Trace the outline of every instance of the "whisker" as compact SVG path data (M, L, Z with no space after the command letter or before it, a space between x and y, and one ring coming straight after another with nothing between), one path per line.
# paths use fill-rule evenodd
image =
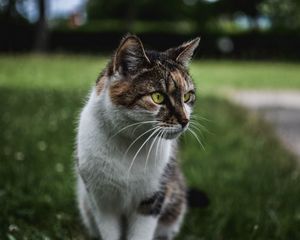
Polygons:
M190 120L190 123L196 127L196 125L198 129L199 127L199 132L203 133L201 132L204 131L210 134L213 134L206 128L208 127L206 127L203 125L202 125L199 123L192 120Z
M186 134L182 134L182 138L180 139L183 139L183 143L186 144L187 140L186 139Z
M131 169L138 154L144 146L155 133L161 129L156 129L159 127L155 127L155 128L154 132L150 134L150 135L144 142L138 150L134 156L132 161L131 162L130 167L129 165L128 173L129 173Z
M196 121L193 119L191 119L190 122L194 123L196 125L201 128L206 129L206 126L205 126L201 124L197 121Z
M152 149L156 141L157 140L160 133L161 129L159 129L158 133L155 137L151 144L147 155L146 158L145 164L144 171L146 170L149 157Z
M205 149L205 148L200 140L197 135L194 131L188 128L187 130L191 132L192 134L196 139L203 149L204 151Z
M162 140L162 136L164 132L164 129L161 129L163 130L159 133L159 137L158 142L156 147L155 156L155 168L157 165L157 159L158 149L160 146Z
M203 120L210 122L211 120L201 116L194 114L193 115L192 113L191 118Z
M167 133L165 129L163 133L161 140L162 138L161 142L163 142L165 136ZM160 145L160 155L162 155L162 148Z
M110 139L114 137L121 132L129 128L137 125L141 125L149 123L155 123L159 121L145 121L143 122L139 122L128 125L124 127L116 133L109 138Z
M190 124L190 128L192 128L192 129L197 131L200 135L202 138L203 136L201 129L200 129L196 126L192 124L194 123L192 123Z
M134 135L135 131L141 126L143 125L139 125L135 127L132 132L132 135ZM145 123L151 123L149 122L153 123L157 123L160 121L148 121Z
M194 118L190 119L190 123L191 121L195 123L201 127L205 128L205 126L200 123L197 119L192 119Z
M123 159L127 156L128 152L133 145L142 137L149 132L158 128L157 126L156 126L152 128L143 133L136 138L129 146L126 150L123 156Z

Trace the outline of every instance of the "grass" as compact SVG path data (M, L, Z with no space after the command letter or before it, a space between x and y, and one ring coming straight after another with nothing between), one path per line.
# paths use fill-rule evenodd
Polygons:
M11 87L25 89L42 88L62 90L69 90L73 89L86 90L93 84L97 76L106 63L106 58L103 57L75 55L71 56L58 55L52 56L36 56L32 55L14 56L0 56L0 86ZM220 61L195 61L191 68L191 73L197 83L200 94L208 94L230 90L237 88L290 89L300 89L300 69L299 64L295 63L267 62L242 62Z
M211 205L205 209L191 209L187 217L179 240L222 239L300 239L300 173L295 161L295 157L288 153L276 140L271 129L258 119L244 110L210 93L239 87L252 88L260 88L291 89L300 88L299 69L296 64L268 63L197 62L192 66L192 73L197 81L200 94L196 108L197 114L210 120L201 122L210 132L203 131L201 138L204 143L204 151L190 135L183 138L181 155L183 167L189 185L205 190L211 199ZM0 239L83 239L85 235L78 216L74 194L73 153L76 119L86 93L104 63L103 59L83 56L0 56L0 133Z
M199 85L200 92L217 93L215 92L221 93L225 91L237 89L268 89L279 90L283 89L290 90L300 89L300 71L299 64L284 63L278 62L251 62L210 61L206 62L195 62L191 69L191 74Z

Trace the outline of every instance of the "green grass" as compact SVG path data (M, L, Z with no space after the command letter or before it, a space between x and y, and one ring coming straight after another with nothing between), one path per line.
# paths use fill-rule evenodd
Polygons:
M266 63L197 62L193 65L192 72L196 79L200 95L196 109L198 115L208 119L200 121L210 132L203 131L201 138L204 144L204 151L189 134L182 139L182 162L188 183L207 192L211 200L211 205L205 209L191 209L187 217L179 240L221 239L300 239L300 173L293 156L283 149L275 138L271 129L262 122L244 110L210 93L239 87L252 88L282 88L291 89L300 88L300 81L296 76L300 71L296 64ZM84 231L80 223L74 194L73 153L76 120L87 91L105 62L95 57L77 56L18 56L12 57L0 56L0 177L0 239L84 239Z
M191 72L192 75L198 84L199 90L203 92L216 93L216 91L220 93L237 89L275 89L273 90L284 89L291 90L300 89L300 64L296 64L275 62L240 62L218 61L213 61L203 62L199 61L192 65Z
M97 76L106 63L106 58L102 57L77 55L69 56L60 55L48 56L36 56L32 55L14 56L0 56L0 86L4 86L24 89L27 88L42 88L62 90L77 89L88 89L94 82ZM191 67L191 73L195 80L200 94L203 93L213 93L231 90L237 88L290 89L300 89L300 64L294 63L266 62L242 62L220 61L195 61Z

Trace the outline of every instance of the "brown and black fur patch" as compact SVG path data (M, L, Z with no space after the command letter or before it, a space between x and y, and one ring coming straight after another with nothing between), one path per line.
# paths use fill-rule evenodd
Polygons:
M150 111L156 110L155 104L150 101L145 101L145 97L150 95L154 92L159 92L165 95L165 102L160 105L160 111L157 115L158 119L168 124L174 124L179 123L184 125L187 121L187 114L184 109L183 96L188 91L194 91L194 86L188 73L188 71L176 63L169 60L164 60L158 53L155 56L159 59L155 59L151 54L153 63L150 68L143 68L143 71L133 76L130 75L124 76L119 80L111 84L109 91L111 99L114 104L123 106L129 108L141 108ZM192 100L189 104L193 104Z
M160 190L153 195L149 198L141 202L138 209L138 212L145 215L151 215L159 217L159 221L165 225L172 224L177 220L184 208L186 203L186 188L183 177L181 173L178 165L174 159L165 167L165 171L161 178Z
M96 83L96 92L98 96L103 90L105 85L105 81L107 80L107 76L103 74L103 75L101 74L98 79Z
M110 94L111 100L114 104L119 105L125 106L129 107L133 97L132 92L132 86L130 86L130 83L125 81L123 82L119 82L119 81L111 85L110 90Z
M178 109L182 107L182 102L183 94L191 90L194 92L194 87L186 65L182 60L190 58L194 52L189 51L198 45L198 40L195 42L192 41L184 44L180 47L169 49L164 52L150 51L144 50L142 43L137 36L129 35L122 40L112 59L98 79L96 87L98 95L103 89L104 83L107 78L114 76L118 73L119 79L116 83L112 83L109 90L113 104L124 106L128 108L140 107L150 111L154 109L153 105L148 103L142 104L143 97L148 96L154 92L160 92L166 96L166 102L162 105L166 106L162 110L160 114L161 119L168 119L176 113L184 119L183 112L179 113Z
M160 222L166 225L174 223L178 218L186 204L186 187L183 176L177 163L173 160L172 162L168 164L163 177L166 190L165 200L167 204L163 207L159 220Z
M162 209L165 198L165 192L163 191L159 191L155 193L150 197L142 201L139 206L138 211L140 214L147 215L151 215L156 216L160 214Z

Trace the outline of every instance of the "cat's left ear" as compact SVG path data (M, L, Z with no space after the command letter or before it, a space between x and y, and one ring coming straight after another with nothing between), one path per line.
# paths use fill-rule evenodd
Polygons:
M144 67L145 65L150 64L150 61L145 52L143 45L141 41L137 36L133 35L126 35L122 40L114 56L113 61L113 71L114 73L118 71L120 73L125 75L128 73L133 73Z
M194 54L195 49L198 47L200 41L200 37L198 37L194 39L185 43L184 43L178 47L169 49L165 52L168 56L170 58L179 63L185 67L188 67L190 61Z

